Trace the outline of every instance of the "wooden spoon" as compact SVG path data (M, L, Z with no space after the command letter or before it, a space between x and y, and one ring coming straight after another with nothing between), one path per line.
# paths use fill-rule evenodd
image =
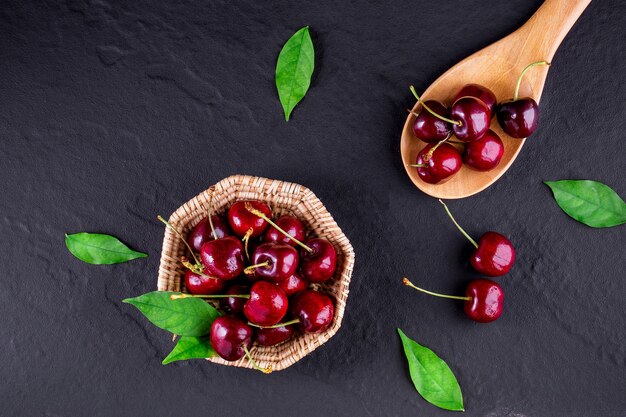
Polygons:
M520 28L506 37L470 56L452 67L435 81L421 96L422 100L434 99L449 105L454 96L465 84L476 83L487 87L493 91L500 102L513 97L518 75L527 64L544 60L550 62L562 41L591 0L546 0L533 16ZM500 129L497 120L492 120L491 129L499 135L505 145L505 152L499 165L493 170L486 172L473 171L465 166L448 181L440 184L429 184L420 179L415 168L407 165L415 164L417 154L426 144L415 137L412 129L415 119L415 115L409 114L401 136L401 154L407 173L416 186L424 192L434 197L446 199L464 198L482 191L502 176L514 161L526 140L511 138ZM530 96L539 102L549 67L544 65L534 67L525 73L520 90L520 97ZM421 106L417 102L412 111L416 113L421 112Z

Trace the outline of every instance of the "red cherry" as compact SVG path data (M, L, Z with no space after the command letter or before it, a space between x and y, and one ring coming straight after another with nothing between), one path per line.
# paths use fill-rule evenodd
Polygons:
M461 169L462 163L461 155L455 147L446 143L439 143L437 144L430 144L423 148L417 155L416 166L419 177L424 181L431 184L437 184L447 180Z
M295 325L288 325L284 326L272 328L261 328L257 329L256 334L256 341L259 345L264 346L273 346L283 342L291 338L295 332Z
M454 102L463 97L468 96L475 97L479 99L486 104L490 112L490 118L495 115L495 109L497 102L495 94L488 88L478 84L467 84L462 87L452 101Z
M477 247L470 258L470 262L476 271L488 276L493 277L501 276L509 272L515 261L515 250L511 242L504 236L495 232L487 232L479 238Z
M417 138L425 142L431 143L440 141L445 139L451 134L451 125L447 122L435 116L429 111L424 108L416 117L413 127L413 132ZM436 113L445 117L449 117L449 109L440 102L433 100L428 100L424 103L431 111Z
M300 254L300 271L304 279L309 282L316 283L324 282L332 278L336 268L337 253L334 247L328 240L319 238L313 238L306 241L306 246L312 250L301 249Z
M452 106L450 114L450 118L460 123L452 125L452 129L456 137L460 140L465 142L469 142L480 139L489 130L491 114L486 104L479 99L475 97L466 96L456 100Z
M285 215L287 216L282 216L275 222L278 226L291 236L299 241L305 240L305 231L303 223L296 217ZM294 246L298 244L293 240L286 236L274 226L270 226L265 234L264 239L265 242L274 242L287 244Z
M226 280L214 278L199 274L187 269L184 275L185 286L191 294L198 294L205 295L216 294L222 291L226 283Z
M490 129L482 138L472 142L467 143L463 155L463 162L472 168L481 171L488 171L494 168L499 164L504 152L504 146L501 140L497 134Z
M241 275L244 269L243 245L240 240L232 236L227 237L207 242L202 246L200 255L205 268L205 274L218 278L229 280Z
M334 316L334 304L332 300L328 295L312 290L306 290L296 295L292 300L290 310L293 316L299 320L299 327L303 333L318 333L323 331L328 328L332 321Z
M240 359L246 354L245 349L250 349L253 341L253 330L249 325L239 318L232 316L222 316L215 319L212 324L210 334L210 342L212 347L219 356L228 361L235 361Z
M298 252L294 247L287 244L279 243L261 243L255 250L252 259L253 265L245 269L245 273L254 273L257 278L265 279L277 283L285 280L289 278L296 272L299 262Z
M237 236L242 237L246 236L249 232L249 237L258 237L264 232L268 225L267 221L250 212L245 205L249 205L253 208L260 211L270 218L271 216L271 211L268 205L260 201L252 200L254 201L239 201L234 203L228 210L228 221L233 231Z
M202 245L207 242L215 239L208 220L208 218L204 218L193 228L187 237L187 242L196 252L200 252ZM217 238L221 238L232 235L232 232L227 222L223 220L220 216L212 215L211 219Z
M283 290L274 284L264 281L254 283L250 290L250 296L244 306L244 314L249 321L259 326L271 326L277 324L286 314L288 307L288 299Z
M490 280L484 279L479 279L470 282L466 289L466 297L471 298L465 301L464 306L464 311L472 320L483 323L491 322L499 318L503 311L504 293L501 287L496 283Z
M239 297L227 297L225 301L227 308L231 313L236 314L242 313L245 304L247 299ZM243 285L234 285L230 287L225 291L225 295L242 295L250 293L250 287Z
M285 293L289 297L293 296L299 292L306 290L308 286L307 282L296 272L292 276L285 280L281 281L277 284Z

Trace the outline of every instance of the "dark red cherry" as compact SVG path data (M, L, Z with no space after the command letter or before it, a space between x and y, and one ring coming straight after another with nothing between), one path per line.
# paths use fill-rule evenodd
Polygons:
M477 242L478 246L473 253L470 259L471 264L475 270L485 275L492 277L496 277L501 276L509 272L515 261L515 250L511 242L504 236L495 232L485 232Z
M238 314L243 312L243 309L247 299L238 297L229 297L224 300L227 307L228 311L234 314ZM225 291L225 295L235 295L250 294L250 287L243 285L234 285L230 287Z
M251 229L252 231L250 237L258 237L264 232L268 225L267 221L250 212L246 207L248 203L251 207L260 211L268 217L271 217L271 211L268 205L260 201L252 200L250 201L239 201L234 203L228 210L228 220L231 228L236 235L243 238Z
M500 125L504 132L510 136L516 138L525 138L531 135L537 129L539 116L538 106L534 99L527 97L516 100L500 103L497 109L497 118Z
M312 290L305 290L292 298L290 310L292 315L299 320L299 327L303 333L316 333L324 331L332 322L334 315L334 305L333 301L328 295Z
M244 306L243 312L250 322L260 326L271 326L277 324L286 314L288 307L288 299L283 290L274 284L266 281L259 281L252 285L249 298L246 302Z
M413 131L416 137L421 140L428 143L437 142L447 138L451 131L451 125L447 122L435 116L430 112L423 108L417 117L413 126ZM446 117L449 117L449 109L441 103L435 100L428 100L424 103L431 110L439 115Z
M305 231L303 223L298 218L293 216L286 215L280 217L275 223L291 236L299 241L305 240ZM274 227L270 225L265 234L264 239L265 242L271 242L284 243L293 246L298 244L286 236Z
M307 282L296 272L289 278L276 284L285 292L285 293L289 298L299 292L306 290L308 286Z
M501 140L497 134L490 129L481 139L467 143L462 156L463 158L463 162L473 169L481 171L488 171L494 168L499 164L504 152L504 146Z
M202 245L209 241L214 240L214 236L212 232L208 218L204 218L193 228L187 237L187 242L196 252L200 252ZM212 215L211 218L217 239L232 235L232 232L227 222L217 215Z
M486 104L478 98L467 96L456 100L452 106L450 114L450 118L455 121L461 123L452 125L453 132L458 139L465 142L469 142L480 139L489 129L491 114Z
M244 321L236 317L227 315L216 318L213 322L210 333L210 342L212 347L219 356L228 361L235 361L241 359L245 354L244 345L248 350L252 345L254 332L251 327Z
M240 275L244 269L243 243L235 237L230 236L207 242L202 246L200 254L202 262L205 267L205 273L210 276L226 280L233 279Z
M216 294L222 291L225 286L226 281L222 279L218 279L199 274L187 269L184 274L185 286L191 294L207 295Z
M313 238L306 241L306 245L312 250L310 251L302 248L300 252L300 272L305 280L312 283L319 283L324 282L332 278L336 268L337 253L334 247L328 240L319 238Z
M254 272L256 278L268 280L277 283L285 280L289 278L296 272L299 262L298 251L292 246L282 243L261 243L254 251L252 259L253 266L246 268L246 273L250 272Z
M490 280L484 279L479 279L470 282L466 289L466 297L470 298L464 302L464 310L467 316L473 320L478 322L485 323L491 322L497 319L501 316L503 309L504 293L501 287L496 283Z
M495 111L497 100L495 94L488 88L478 84L467 84L462 87L456 95L453 101L454 102L461 98L466 96L475 97L479 99L485 104L486 104L490 112L490 118L495 115Z
M256 330L256 341L259 345L264 346L273 346L283 342L291 338L295 332L295 325L289 325L273 328L260 328Z
M430 144L425 147L418 153L416 161L418 175L424 181L431 184L435 184L443 182L455 174L461 169L462 163L461 155L455 147L446 143L442 143L437 146L437 144ZM434 151L430 151L434 148Z

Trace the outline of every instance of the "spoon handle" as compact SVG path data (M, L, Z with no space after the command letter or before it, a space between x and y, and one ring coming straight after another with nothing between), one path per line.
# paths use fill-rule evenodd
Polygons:
M527 49L537 52L536 59L543 59L551 62L556 51L567 34L580 16L592 0L546 0L530 19L519 29L527 38L530 43L534 43L533 47Z

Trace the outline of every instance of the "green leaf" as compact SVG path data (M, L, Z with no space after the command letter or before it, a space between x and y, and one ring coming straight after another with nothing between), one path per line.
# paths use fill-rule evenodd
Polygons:
M65 242L68 249L75 257L87 263L94 264L114 264L128 261L139 258L144 258L148 256L147 254L135 251L129 248L115 237L104 234L78 233L69 235L65 233Z
M279 55L276 67L276 76L275 74L276 85L281 103L285 114L286 121L288 121L292 111L305 95L310 85L311 78L314 68L314 48L310 35L308 25L297 31L284 45Z
M131 304L140 310L148 320L158 327L181 336L203 336L209 334L212 322L216 318L221 315L216 309L206 302L198 298L187 298L172 300L170 296L177 293L162 291L155 291L136 297L123 300L123 302Z
M585 180L562 180L560 181L544 181L544 183L550 187L559 206L564 212L574 219L591 227L598 228L602 228L616 226L626 222L626 205L616 192L606 185L600 182Z
M453 411L464 411L462 395L460 387L454 375L446 363L441 359L432 351L409 338L398 328L398 332L401 338L405 354L408 361L410 374L411 378L416 389L425 400L440 408Z
M174 348L162 362L163 365L176 361L198 358L199 359L212 357L216 354L211 345L209 336L197 337L182 336L178 341Z

